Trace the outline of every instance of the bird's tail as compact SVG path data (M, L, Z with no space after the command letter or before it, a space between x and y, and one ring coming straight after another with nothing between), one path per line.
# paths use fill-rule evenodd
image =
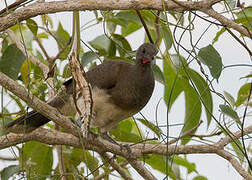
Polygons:
M9 131L7 132L22 133L26 133L30 132L43 125L50 121L50 120L36 111L33 110L25 115L9 123L5 126L5 130Z

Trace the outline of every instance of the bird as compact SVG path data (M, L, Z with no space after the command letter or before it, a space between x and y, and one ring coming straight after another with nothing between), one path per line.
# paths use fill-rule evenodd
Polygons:
M87 79L91 86L93 104L92 115L90 126L92 128L98 128L99 132L110 141L115 142L108 134L109 130L118 125L119 122L128 118L139 112L147 103L152 95L155 83L152 67L153 61L158 51L156 45L149 43L143 43L138 49L136 53L135 63L131 63L123 60L108 60L86 72ZM73 86L73 79L70 79L63 83L60 91L49 101L47 103L53 107L57 108L59 112L66 116L75 116L77 112L73 97L75 88ZM6 125L5 127L9 132L20 133L28 133L45 124L51 120L34 110L33 110ZM81 93L77 91L77 104L81 97Z

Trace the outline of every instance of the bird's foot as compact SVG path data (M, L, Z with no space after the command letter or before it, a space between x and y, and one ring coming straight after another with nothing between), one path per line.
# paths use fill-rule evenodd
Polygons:
M128 156L129 157L131 153L131 149L129 145L130 144L119 144L121 152L122 150L123 152L124 147L126 149Z

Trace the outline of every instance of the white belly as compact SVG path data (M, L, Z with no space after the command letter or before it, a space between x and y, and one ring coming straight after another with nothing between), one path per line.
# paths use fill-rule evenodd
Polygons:
M111 103L110 99L110 95L106 94L106 92L96 87L95 86L92 90L93 106L93 112L94 116L91 121L90 123L90 127L95 128L93 127L98 127L101 133L109 131L109 130L115 126L121 121L135 114L135 112L129 111L124 110L115 105ZM79 102L78 103L80 108L83 102L83 101Z

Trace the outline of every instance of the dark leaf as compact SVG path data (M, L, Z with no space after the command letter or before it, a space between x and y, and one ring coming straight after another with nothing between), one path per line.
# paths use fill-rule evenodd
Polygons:
M13 175L18 173L19 171L19 166L17 165L11 165L5 168L1 171L1 179L4 180L9 180Z
M159 66L158 67L155 63L152 67L155 79L157 81L163 84L165 83L165 79L163 73L160 69Z
M4 73L14 80L17 80L19 71L26 58L25 57L23 53L17 48L15 44L10 44L4 52L0 60L0 72L2 72Z
M30 29L34 36L36 36L37 35L38 27L37 23L33 20L31 19L27 19L26 22L27 25L29 29Z
M185 102L185 118L184 122L185 124L183 129L183 133L191 129L197 125L199 125L198 124L200 120L202 110L201 109L201 103L197 93L195 91L187 81L186 83L184 83ZM181 140L182 144L185 144L189 142L191 138L192 137L187 137Z
M81 63L84 68L87 64L91 63L91 62L99 57L100 56L96 55L98 54L92 51L87 51L89 52L84 53L81 59Z
M131 47L127 40L122 36L118 34L113 34L112 37L115 42L116 42L116 47L117 45L120 55L121 56L125 56L125 55L128 51L132 51Z
M169 56L165 56L163 62L163 69L164 73L165 83L164 99L166 104L169 105L169 110L170 110L173 104L177 98L183 90L183 83L181 79L177 77L176 79L176 72L173 67L171 63L170 57Z
M202 103L204 104L205 112L207 116L207 122L208 128L211 122L212 115L213 109L213 101L211 93L208 85L204 79L200 76L201 75L192 69L188 68L186 70L191 79L194 83L196 86L199 93L201 97Z
M233 96L229 93L225 91L224 90L224 95L229 104L233 107L235 103L235 100Z
M228 105L219 105L220 108L222 113L230 117L234 120L239 124L241 125L240 119L236 111L235 111Z
M69 42L70 38L70 36L68 32L64 29L61 23L59 23L57 30L53 33L55 33L56 40L58 45L58 50L60 51L64 48L66 49L61 53L59 57L61 60L65 60L70 52L70 46L66 47L68 42Z
M173 37L170 29L168 25L162 24L161 23L161 27L160 31L163 38L164 44L165 42L166 50L169 50L172 46L173 41Z
M212 45L208 45L207 47L201 48L198 54L200 61L207 65L209 69L211 74L214 78L218 80L219 76L220 77L222 69L222 59L218 52L215 49Z
M95 39L89 42L90 45L99 52L100 55L105 55L103 56L108 55L114 54L116 53L111 53L111 49L114 48L113 52L115 51L115 47L111 47L114 46L115 46L111 40L105 35L102 35L95 38Z

